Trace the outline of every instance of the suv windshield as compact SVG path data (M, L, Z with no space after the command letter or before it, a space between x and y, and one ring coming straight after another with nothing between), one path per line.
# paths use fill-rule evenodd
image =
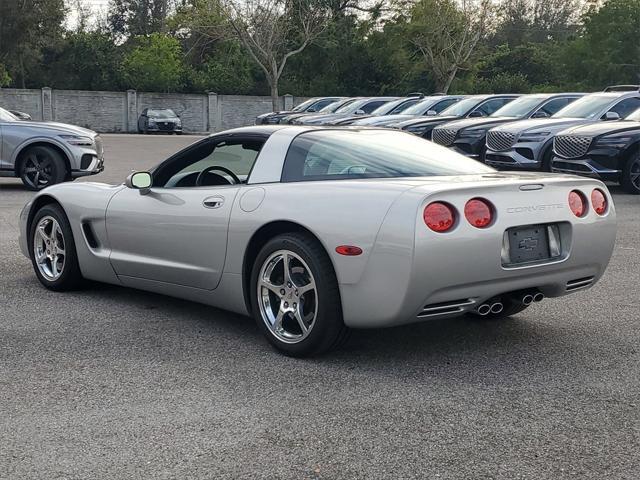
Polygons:
M480 98L476 97L472 97L470 98L464 99L454 104L442 111L439 115L442 116L453 116L460 117L466 114L470 110L477 106L481 102L486 99L484 97Z
M402 112L403 114L412 115L421 115L427 111L430 107L436 103L440 99L435 99L431 98L431 99L421 101L411 106Z
M554 118L575 118L592 119L598 117L603 114L603 109L611 103L616 98L609 95L588 95L575 101L551 116Z
M405 98L400 99L388 102L373 110L371 115L376 116L386 115L392 113L398 113L402 111L409 106L412 105L411 101Z
M3 109L4 108L0 108L0 121L8 121L6 122L18 121L18 118L16 117L8 111Z
M332 103L328 105L319 111L319 113L333 113L337 111L338 109L346 106L349 105L355 101L357 101L355 99L352 99L348 100L340 100Z
M317 100L316 98L312 98L296 106L291 110L294 112L302 112L304 111L313 104Z
M521 97L510 102L490 115L492 117L508 117L521 118L525 116L545 99L545 96L528 96L524 97Z
M437 176L490 173L496 171L488 166L418 137L398 131L363 130L359 131L329 130L320 132L314 131L301 134L294 139L287 153L283 173L283 181L299 181L430 176Z
M624 119L626 120L640 122L640 108L630 114Z
M151 118L174 118L178 116L170 109L155 110L149 109L147 112L147 116Z
M353 102L338 109L335 113L341 114L345 113L349 114L354 112L359 109L363 105L369 101L370 99L366 98L364 99L360 99Z

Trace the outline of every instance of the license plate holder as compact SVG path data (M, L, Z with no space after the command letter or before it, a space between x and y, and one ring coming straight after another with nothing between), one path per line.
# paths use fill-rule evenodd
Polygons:
M515 227L507 230L509 241L509 254L510 264L519 264L543 261L551 259L548 232L546 225L530 225L523 227Z

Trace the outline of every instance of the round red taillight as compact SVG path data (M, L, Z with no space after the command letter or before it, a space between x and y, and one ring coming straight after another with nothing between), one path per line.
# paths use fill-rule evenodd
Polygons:
M606 213L608 206L608 202L606 196L602 190L598 189L594 189L591 194L591 203L594 210L598 215L603 215Z
M472 226L479 228L484 228L490 225L493 219L493 209L490 203L483 199L475 198L468 201L465 206L464 211L465 217Z
M585 215L587 210L587 202L585 196L580 192L576 190L572 190L569 195L568 200L570 208L574 215L581 217Z
M423 213L423 218L426 225L433 231L441 233L449 230L453 227L455 220L455 212L453 208L447 204L440 202L433 202L426 207Z

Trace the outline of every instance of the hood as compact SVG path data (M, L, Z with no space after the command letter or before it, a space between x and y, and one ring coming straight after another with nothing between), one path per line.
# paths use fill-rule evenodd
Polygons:
M61 123L53 122L18 121L11 124L22 127L30 127L40 129L44 128L51 131L55 131L61 133L73 134L92 137L98 135L95 131L73 125Z
M419 118L421 117L417 115L397 114L393 115L373 116L359 119L352 124L355 125L384 125Z
M640 122L626 121L604 121L602 122L597 122L585 125L575 126L562 131L562 135L572 135L589 137L593 137L606 134L619 133L626 131L640 131Z
M450 122L445 125L445 128L458 131L463 129L472 128L482 128L487 129L506 123L507 123L519 120L515 117L485 117L481 118L469 118Z
M502 126L496 127L496 130L518 134L522 133L545 132L555 133L571 126L587 124L593 122L590 120L575 118L547 118L545 119L533 119L510 122Z
M430 117L424 117L414 118L400 122L398 122L395 126L402 129L413 126L433 124L438 124L455 120L456 120L460 117L452 116L434 116Z

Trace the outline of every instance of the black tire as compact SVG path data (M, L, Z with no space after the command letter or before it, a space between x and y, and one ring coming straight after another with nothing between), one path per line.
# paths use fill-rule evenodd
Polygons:
M56 291L65 291L77 289L83 280L79 266L75 244L70 224L66 215L60 206L56 204L48 204L39 209L35 214L29 227L28 246L30 256L35 273L40 283L48 289ZM62 235L62 243L65 254L63 265L58 278L54 279L47 278L41 271L38 265L35 252L34 239L38 225L46 217L52 218L56 220L60 228ZM58 236L58 243L60 239Z
M287 233L279 235L268 241L260 251L253 265L250 281L250 296L252 312L258 327L272 345L281 352L287 355L295 357L306 357L320 354L336 348L346 341L350 331L344 324L340 296L337 279L330 260L326 252L316 239L306 234L300 233ZM267 324L268 320L263 318L258 297L258 281L262 267L274 253L283 250L292 252L300 257L310 269L316 286L314 300L317 304L317 312L307 336L296 343L287 343L276 335Z
M511 300L507 300L503 302L503 309L500 313L495 313L491 312L483 316L476 313L472 313L472 318L480 320L497 320L507 318L521 312L531 305L525 305L519 302Z
M541 161L540 170L546 172L551 172L552 168L553 150L552 144L545 148Z
M636 195L640 195L640 147L637 147L628 157L623 166L620 182L625 192Z
M483 145L479 153L478 160L483 163L486 164L486 155L487 149L486 145Z
M19 175L23 183L28 190L37 191L55 184L64 182L68 177L70 173L67 169L65 161L61 154L56 150L50 147L44 146L35 146L27 148L20 157Z

